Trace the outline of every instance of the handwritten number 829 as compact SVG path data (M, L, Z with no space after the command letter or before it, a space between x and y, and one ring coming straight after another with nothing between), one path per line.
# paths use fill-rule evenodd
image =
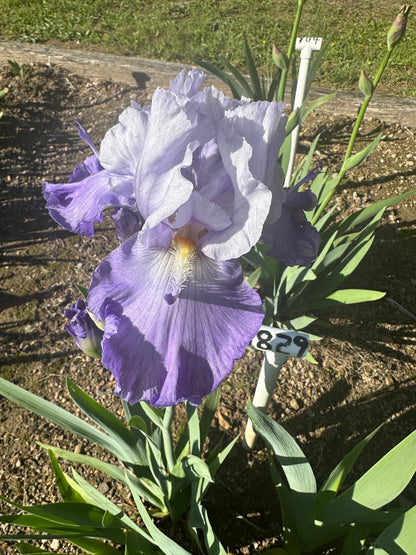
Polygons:
M260 330L257 335L257 348L263 350L269 350L290 356L295 356L302 358L308 347L308 340L303 335L290 335L283 333L272 334L269 330ZM297 353L293 353L292 342L298 349ZM272 345L270 341L276 339L280 340Z

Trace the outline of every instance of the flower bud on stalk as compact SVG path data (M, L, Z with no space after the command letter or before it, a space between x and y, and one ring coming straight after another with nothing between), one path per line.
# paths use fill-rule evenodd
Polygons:
M387 34L387 45L389 50L393 49L397 45L404 35L405 33L407 23L408 15L412 6L411 4L403 4L398 15L390 28Z
M374 85L372 81L368 76L364 70L362 70L360 76L358 85L360 90L363 94L365 96L372 96L372 95L374 91Z
M288 69L288 60L286 54L273 44L272 51L272 57L273 61L277 67L283 71Z
M69 308L62 311L65 317L69 319L69 324L65 326L65 328L75 340L78 347L87 355L94 358L101 358L102 353L101 342L103 338L103 331L98 327L89 314L86 308L86 304L81 298L75 303L71 304Z

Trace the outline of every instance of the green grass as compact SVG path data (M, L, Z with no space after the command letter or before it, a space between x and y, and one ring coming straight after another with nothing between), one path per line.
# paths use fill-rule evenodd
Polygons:
M0 39L39 42L54 40L73 46L111 53L189 63L198 58L209 60L219 53L243 70L243 37L245 33L260 66L266 70L271 64L271 44L275 43L283 50L287 49L293 20L297 5L296 0L110 0L0 0L0 11L3 20L0 29ZM401 2L362 0L307 0L304 9L299 34L309 36L321 36L332 44L317 80L318 85L347 89L355 89L362 67L372 78L384 54L387 31L399 10ZM416 96L416 59L414 55L415 29L413 18L416 14L411 12L406 36L393 55L391 63L381 85L392 93Z

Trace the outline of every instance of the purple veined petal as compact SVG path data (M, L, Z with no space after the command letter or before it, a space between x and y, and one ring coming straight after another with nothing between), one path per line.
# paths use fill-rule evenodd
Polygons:
M133 180L136 170L137 165L141 157L147 135L149 115L148 110L142 109L135 103L123 111L119 117L119 123L112 127L105 135L100 147L99 159L102 166L111 173L112 180L111 187L128 196L133 195Z
M80 181L90 176L98 173L103 170L103 169L96 155L87 157L85 161L77 165L68 180L68 183L72 183Z
M140 231L143 225L143 219L138 213L128 206L125 206L116 208L109 213L113 221L119 241L123 242L138 231Z
M204 83L206 77L203 71L199 68L195 68L189 71L184 69L173 79L170 82L169 90L176 94L190 97L194 96L201 88Z
M211 123L198 108L198 104L185 96L179 96L169 91L157 89L152 97L151 114L146 142L137 170L135 178L135 191L137 204L140 212L145 218L144 230L153 227L174 213L178 207L187 201L193 189L192 183L182 175L182 168L191 166L193 158L193 152L201 145L206 143L213 137L214 129Z
M242 356L245 348L257 332L264 317L260 296L245 282L238 260L222 262L211 260L200 253L188 257L189 267L186 271L186 283L173 300L170 295L173 275L176 271L178 252L175 248L147 247L140 240L140 236L133 236L107 257L94 273L88 296L88 307L98 319L105 317L105 329L103 343L103 362L113 373L117 382L117 394L130 403L145 400L156 406L168 406L186 400L198 405L204 396L213 391L232 369L234 361ZM180 246L187 250L186 241Z
M317 201L316 197L309 189L301 192L298 191L296 187L285 189L286 199L282 208L281 216L273 223L264 227L262 238L264 242L271 244L271 248L267 254L280 260L291 266L297 265L309 267L316 258L320 247L321 238L319 233L307 220L303 210L310 210L314 208Z
M66 184L52 184L44 181L43 188L43 195L46 201L46 207L54 220L65 229L75 233L93 237L94 233L93 223L103 221L103 211L107 208L113 206L119 206L125 202L120 196L108 189L108 171L101 170L96 173L88 175L79 181L71 181ZM89 173L88 164L84 164L73 172L73 179Z

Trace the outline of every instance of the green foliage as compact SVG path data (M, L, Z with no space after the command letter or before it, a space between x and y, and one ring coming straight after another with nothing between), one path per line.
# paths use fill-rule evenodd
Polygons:
M312 225L316 226L322 237L321 249L317 258L310 268L290 267L267 256L268 247L259 243L243 258L251 287L257 283L263 298L266 312L264 323L286 329L301 330L318 321L315 312L322 308L373 301L381 298L386 294L380 291L357 289L340 289L344 280L351 275L367 254L374 240L375 231L386 207L392 206L410 196L414 191L384 200L344 218L337 211L336 205L326 208L347 172L358 166L372 154L381 139L380 135L360 151L352 153L358 130L365 113L365 109L385 68L389 58L385 57L372 87L360 112L352 132L341 169L336 175L328 168L323 168L315 177L310 188L317 197L317 206L306 215ZM268 86L262 85L250 48L246 39L244 45L245 58L250 78L246 78L233 66L222 57L217 58L229 73L214 64L199 62L202 66L211 71L228 85L236 98L247 97L257 100L282 100L285 87L286 72L278 69ZM279 154L279 162L285 174L288 170L292 141L291 133L296 126L302 126L310 112L331 97L326 96L309 103L307 96L313 80L326 54L325 46L314 58L310 68L305 93L306 97L301 107L290 115L286 127L286 137ZM295 170L291 178L291 186L306 178L314 164L314 156L319 140L318 135L306 155ZM291 46L297 31L296 22L292 29ZM296 81L294 77L291 92L295 91ZM290 64L291 56L289 52L285 57Z
M340 489L358 456L379 429L371 433L350 451L336 467L322 486L317 490L313 472L305 456L295 441L283 427L249 403L248 414L257 433L262 437L270 451L269 463L276 491L279 497L283 522L283 548L286 553L306 554L317 552L335 545L343 545L342 553L350 555L364 553L410 553L415 544L416 536L416 507L405 509L390 509L386 507L402 493L416 472L416 431L412 433L391 450L357 480L340 494ZM267 554L271 555L279 551L269 550Z
M24 514L1 516L0 521L31 528L34 533L3 536L4 541L39 539L39 533L47 534L41 538L63 538L89 552L99 555L112 555L119 552L107 542L125 546L125 553L144 554L161 553L182 555L187 552L160 532L150 517L169 517L174 521L180 518L186 519L191 536L201 548L199 532L208 548L215 545L219 554L225 553L212 528L202 503L203 497L218 469L234 445L235 440L222 449L221 443L214 447L204 460L202 455L206 438L219 401L220 390L208 395L199 418L196 407L187 406L187 424L174 441L172 427L175 408L155 409L143 402L132 406L122 402L128 425L89 396L68 378L67 385L70 396L76 405L97 427L61 408L5 380L0 378L0 394L71 432L96 444L110 452L120 460L120 465L111 464L94 457L76 453L57 447L41 444L49 453L52 467L64 504L24 507L2 498ZM90 484L73 467L71 476L62 471L57 458L96 469L130 488L145 528L138 526L135 521ZM150 507L145 509L142 499Z
M13 72L16 76L23 77L24 71L23 67L17 60L13 59L9 59L8 62L9 65Z
M261 5L255 0L213 0L186 2L138 0L134 2L107 0L84 2L80 0L27 0L23 3L12 0L0 0L2 19L0 39L39 42L52 39L76 43L81 47L90 47L112 53L190 63L195 59L214 59L218 52L241 70L246 66L241 44L245 34L262 69L262 76L271 71L268 51L264 45L288 45L296 3L291 0L262 0ZM387 4L381 10L377 4L366 3L365 7L358 3L329 2L322 0L304 1L302 22L299 28L299 36L320 36L326 38L331 48L317 80L319 85L340 88L355 88L356 79L362 68L362 51L365 51L367 61L364 69L370 75L376 73L377 56L381 46L385 46L386 32L394 18L399 5ZM412 27L410 22L407 33L400 45L400 56L389 69L389 80L396 90L408 96L416 93L416 63L413 46Z

